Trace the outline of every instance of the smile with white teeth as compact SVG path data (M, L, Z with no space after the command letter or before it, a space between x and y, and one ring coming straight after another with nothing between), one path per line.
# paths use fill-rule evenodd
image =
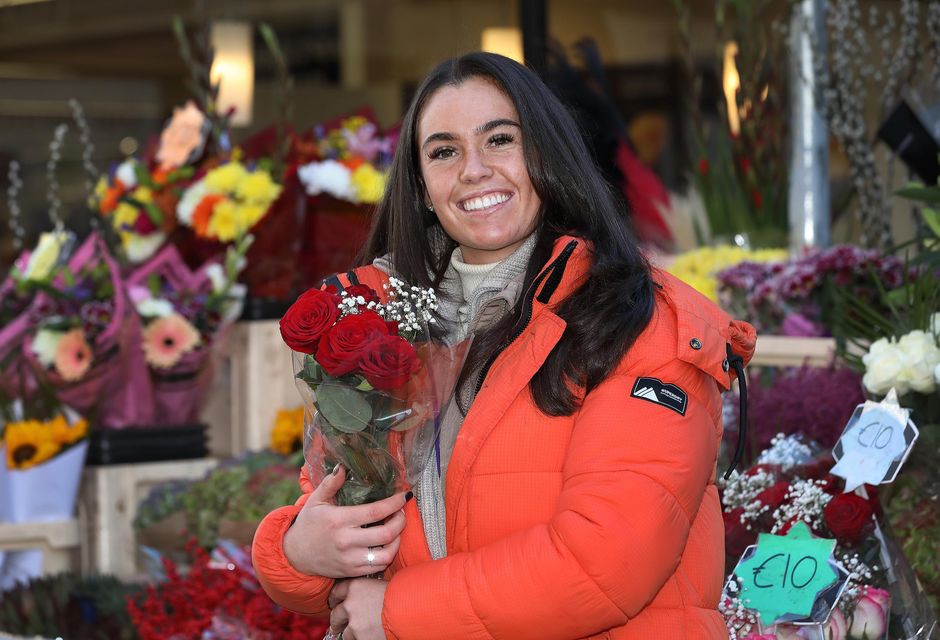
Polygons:
M470 212L488 208L502 203L510 199L511 194L505 193L494 193L479 197L470 199L464 202L460 205L463 210Z

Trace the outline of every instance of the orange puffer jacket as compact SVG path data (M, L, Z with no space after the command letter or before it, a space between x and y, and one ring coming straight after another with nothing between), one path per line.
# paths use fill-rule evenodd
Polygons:
M531 319L520 336L495 359L459 433L447 474L446 511L447 557L431 561L415 501L408 502L399 555L389 570L382 620L389 639L556 639L595 638L666 640L727 638L727 631L716 609L723 581L723 522L714 478L722 430L720 392L729 388L732 378L725 361L727 343L748 361L757 339L751 325L733 320L707 299L666 273L653 273L658 286L653 319L615 371L585 398L572 416L550 417L540 413L527 388L530 380L560 338L566 326L551 307L580 285L588 271L591 255L584 242L567 236L556 243L555 254L531 299ZM312 488L302 472L304 495L296 505L281 508L266 516L254 538L253 559L261 583L275 601L298 613L325 614L333 580L299 573L286 562L281 539ZM380 289L384 274L369 266L355 272L360 281Z

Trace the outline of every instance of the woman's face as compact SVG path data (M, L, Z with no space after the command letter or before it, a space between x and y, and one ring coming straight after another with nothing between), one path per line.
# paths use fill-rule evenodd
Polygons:
M522 132L513 102L495 85L483 78L471 78L455 86L445 86L432 95L419 117L417 131L421 172L426 186L426 200L433 208L445 232L460 246L464 261L473 264L486 264L500 261L513 253L534 230L541 203L531 184L523 153Z

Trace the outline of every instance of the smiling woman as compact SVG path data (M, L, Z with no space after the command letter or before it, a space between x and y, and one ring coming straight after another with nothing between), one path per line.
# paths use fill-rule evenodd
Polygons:
M441 63L424 81L403 121L398 148L359 269L327 280L346 288L357 282L381 292L391 276L437 292L440 335L448 339L472 334L473 342L456 391L445 410L434 464L427 465L410 493L355 507L336 506L334 498L349 474L340 466L317 486L302 473L303 498L266 516L256 534L252 555L259 580L273 599L292 610L316 615L330 611L331 637L345 640L489 638L725 639L728 633L716 608L723 578L723 521L714 480L721 429L721 392L732 384L726 361L736 352L748 360L754 348L754 329L729 318L712 303L667 274L649 268L567 110L533 72L501 55L473 53ZM361 577L383 569L385 580Z
M512 254L535 229L541 202L530 181L525 162L522 134L515 108L509 98L490 81L474 78L455 86L445 87L433 96L418 124L418 139L424 141L421 147L421 171L424 178L429 208L436 213L442 228L460 247L464 262L471 264L496 263Z

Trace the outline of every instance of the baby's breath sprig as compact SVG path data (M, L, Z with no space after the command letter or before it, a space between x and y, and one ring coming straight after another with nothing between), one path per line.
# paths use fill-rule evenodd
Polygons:
M780 465L783 471L787 471L795 466L808 463L813 457L813 449L802 441L797 434L785 435L779 432L771 441L771 446L760 454L757 464L771 464Z
M819 480L795 480L789 487L783 504L775 510L773 514L774 524L770 533L778 534L789 522L803 521L812 529L820 529L824 521L823 510L833 497L825 491L826 482Z
M47 189L47 199L49 203L48 214L54 226L56 232L62 232L64 228L60 213L60 209L62 204L59 193L59 185L56 172L58 164L61 159L64 140L69 128L66 124L60 124L56 128L49 146L50 155L46 165Z
M8 224L13 235L13 246L16 251L21 250L24 244L25 234L25 230L21 221L21 210L19 205L18 196L23 186L19 173L20 166L17 160L13 160L9 163L8 172L8 179L9 185L7 189L7 201L9 213Z
M416 332L421 330L425 324L435 324L434 314L438 306L436 295L433 289L424 289L414 286L409 286L397 278L391 277L388 283L383 286L389 296L389 302L382 306L378 311L385 320L397 321L401 332Z
M722 501L725 506L725 512L731 512L734 508L741 507L747 509L754 506L757 495L774 485L776 481L775 475L764 469L759 469L751 474L733 474L730 479L719 478L718 484L722 491Z
M847 583L839 604L847 613L861 594L864 587L871 584L874 576L874 572L879 570L877 566L871 567L861 560L858 553L842 552L839 556L839 561L841 565L848 573Z
M722 614L729 633L729 640L738 640L745 637L759 629L757 614L746 606L741 597L741 589L738 577L732 576L726 584L718 605L718 611Z

